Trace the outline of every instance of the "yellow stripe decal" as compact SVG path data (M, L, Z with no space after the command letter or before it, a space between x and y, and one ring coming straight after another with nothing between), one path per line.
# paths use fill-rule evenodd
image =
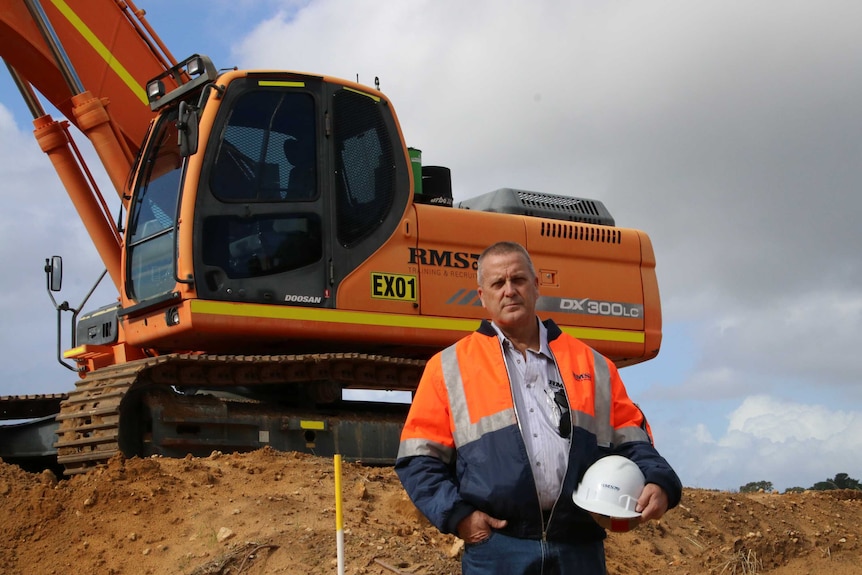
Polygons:
M322 421L304 420L300 420L300 429L319 430L325 430L325 423Z
M380 102L381 98L372 94L370 94L366 92L358 90L348 87L345 86L344 89L353 92L370 98L376 102Z
M305 87L305 82L297 81L281 81L263 80L258 82L258 85L264 87L287 87L300 88Z
M143 104L148 105L145 89L137 83L133 77L114 57L110 51L68 5L62 0L51 0L52 3L71 24L105 61L109 66L140 100Z
M595 328L583 328L565 327L561 326L562 331L579 339L587 339L605 341L614 341L630 343L644 343L645 337L643 332L601 329Z
M447 330L469 332L477 329L480 320L466 319L451 319L447 318L365 312L360 312L313 308L217 302L201 300L191 300L191 312L212 315L262 318L390 327ZM563 331L581 339L638 343L644 343L644 332L588 328L561 327Z
M390 327L435 329L463 331L467 332L475 330L479 324L479 320L466 320L439 318L431 318L408 315L345 311L315 308L275 306L235 303L225 303L197 300L192 300L191 305L191 312L215 315L249 317L363 325L370 325Z
M72 358L84 352L84 346L79 346L74 348L67 350L63 352L63 357L67 359Z

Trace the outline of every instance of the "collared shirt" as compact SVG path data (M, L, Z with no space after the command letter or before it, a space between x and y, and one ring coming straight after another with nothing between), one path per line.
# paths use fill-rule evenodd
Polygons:
M563 480L567 469L570 435L562 437L560 431L562 411L559 403L555 401L555 393L562 393L562 381L548 344L546 327L537 319L540 332L540 350L528 349L524 356L504 334L496 324L492 324L498 335L503 349L519 425L530 460L540 502L543 510L550 510L559 496Z

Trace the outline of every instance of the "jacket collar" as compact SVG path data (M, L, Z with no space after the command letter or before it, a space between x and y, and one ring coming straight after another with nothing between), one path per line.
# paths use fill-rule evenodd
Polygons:
M551 342L558 338L563 332L552 319L547 319L542 322L546 326L547 332L548 342ZM497 333L489 320L483 319L476 331L480 334L490 337L496 337Z

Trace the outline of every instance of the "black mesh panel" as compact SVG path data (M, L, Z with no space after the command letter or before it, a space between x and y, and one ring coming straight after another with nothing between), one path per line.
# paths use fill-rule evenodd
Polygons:
M316 168L314 130L314 100L308 93L260 90L245 93L235 103L228 123L224 130L210 185L213 195L223 201L300 201L316 197Z
M337 168L336 183L337 196L336 200L337 234L339 243L345 247L350 247L369 235L380 225L384 216L389 210L393 201L395 184L394 173L394 155L387 129L380 110L380 103L368 96L346 89L337 93L334 98L334 130Z

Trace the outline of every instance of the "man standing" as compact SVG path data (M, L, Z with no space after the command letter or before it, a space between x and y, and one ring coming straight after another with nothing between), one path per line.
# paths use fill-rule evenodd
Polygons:
M645 417L629 398L614 364L575 338L563 333L553 321L537 318L538 278L529 255L519 243L501 242L488 247L478 259L478 294L492 321L483 321L478 330L428 360L403 430L395 470L413 502L441 532L456 534L466 542L461 568L464 575L605 574L604 531L586 511L576 507L571 497L587 468L604 455L617 454L634 461L644 474L646 485L636 505L643 521L658 519L680 501L682 486L675 472L654 447Z

